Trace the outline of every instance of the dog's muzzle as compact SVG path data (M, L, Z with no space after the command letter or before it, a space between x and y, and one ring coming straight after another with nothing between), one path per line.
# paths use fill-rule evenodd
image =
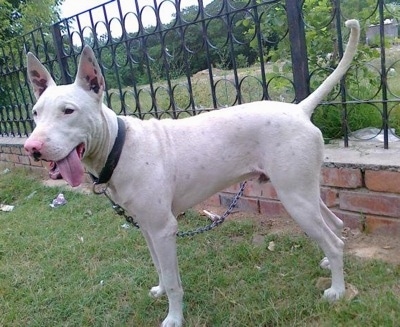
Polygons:
M43 143L37 140L31 139L33 138L28 138L25 142L24 147L27 152L33 157L35 161L39 161L40 160L42 155L41 151L43 146Z

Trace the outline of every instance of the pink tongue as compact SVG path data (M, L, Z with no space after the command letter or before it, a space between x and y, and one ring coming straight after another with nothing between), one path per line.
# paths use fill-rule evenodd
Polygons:
M64 180L66 180L72 187L79 186L83 182L84 176L84 170L77 152L75 148L67 157L57 162L56 163L61 174Z

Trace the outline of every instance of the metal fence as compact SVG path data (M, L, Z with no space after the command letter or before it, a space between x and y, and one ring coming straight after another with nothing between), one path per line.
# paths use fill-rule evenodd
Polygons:
M346 19L355 18L360 20L363 29L359 55L343 81L317 109L313 117L314 123L322 129L326 140L344 137L346 147L350 139L368 139L381 137L385 148L398 139L396 132L400 129L400 88L398 44L397 3L383 0L344 1L334 0L319 1L277 0L198 0L193 6L185 7L185 0L155 0L152 6L136 1L113 0L48 27L37 29L0 47L0 136L26 136L32 131L34 124L30 113L34 102L26 76L25 54L30 50L46 65L56 81L61 84L73 82L81 49L84 44L92 46L99 60L107 85L105 101L117 114L132 115L142 119L171 117L178 118L197 114L203 111L259 100L297 102L306 97L334 68L342 53L349 31L342 28Z

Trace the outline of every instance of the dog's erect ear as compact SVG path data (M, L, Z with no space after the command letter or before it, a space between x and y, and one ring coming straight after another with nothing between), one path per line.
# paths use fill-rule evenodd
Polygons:
M46 89L50 86L55 86L56 84L47 70L33 54L30 51L27 55L27 70L29 79L36 99L38 99Z
M92 91L99 96L102 96L105 86L104 78L101 72L100 68L96 59L93 50L89 46L85 46L81 54L77 75L74 83L88 91Z

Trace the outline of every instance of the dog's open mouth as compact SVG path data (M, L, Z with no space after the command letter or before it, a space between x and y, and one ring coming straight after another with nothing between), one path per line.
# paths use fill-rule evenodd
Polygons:
M51 169L49 173L50 178L55 179L63 178L66 181L73 187L78 186L83 182L84 176L84 169L81 160L85 151L85 147L83 143L81 143L74 149L63 159L51 163Z

